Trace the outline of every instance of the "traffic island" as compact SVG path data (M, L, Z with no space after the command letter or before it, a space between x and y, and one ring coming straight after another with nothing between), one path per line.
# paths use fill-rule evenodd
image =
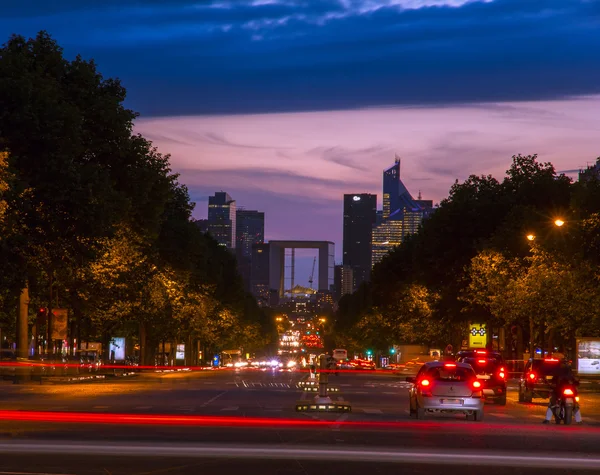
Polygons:
M335 363L329 355L324 354L319 357L320 363L319 367L321 371L317 376L318 380L316 386L311 380L311 384L306 384L302 386L303 390L308 391L318 391L318 393L312 401L303 400L296 403L296 412L351 412L351 403L342 400L334 401L328 396L328 392L336 392L338 388L328 387L328 379L329 375L327 372L331 365ZM303 381L305 384L309 381Z

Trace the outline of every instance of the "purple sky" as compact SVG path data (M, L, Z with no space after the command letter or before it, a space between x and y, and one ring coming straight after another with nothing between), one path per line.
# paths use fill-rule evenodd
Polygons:
M161 151L172 155L173 166L197 203L196 218L207 216L207 196L221 189L230 193L240 205L265 211L267 239L319 239L335 241L338 260L341 254L342 194L360 192L381 193L381 171L392 163L396 153L402 157L402 177L411 192L439 202L455 179L463 180L470 174L504 175L512 155L538 153L542 160L554 162L558 170L579 169L600 155L600 0L23 0L0 2L0 37L16 34L31 36L44 29L58 41L67 57L93 58L105 77L119 77L127 89L127 106L141 113L135 128L154 141ZM309 275L312 259L305 254L300 275Z
M576 170L592 162L600 153L600 95L552 101L491 103L441 107L397 107L302 113L278 113L254 115L168 117L137 120L137 130L150 139L165 153L170 153L174 170L181 173L181 181L188 185L193 200L197 203L195 214L197 218L207 217L207 196L219 190L227 191L241 206L266 212L266 239L330 240L336 243L336 259L341 259L342 217L342 194L368 192L378 194L378 206L381 207L382 170L393 163L395 153L402 157L401 177L413 195L421 191L424 198L438 202L445 197L455 179L463 180L470 174L492 174L500 179L511 164L511 155L537 153L542 161L551 161L559 171ZM305 283L310 272L313 252L307 251L298 256L298 280Z

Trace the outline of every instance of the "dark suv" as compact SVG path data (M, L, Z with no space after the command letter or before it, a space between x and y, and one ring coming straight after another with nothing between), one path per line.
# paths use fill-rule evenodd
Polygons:
M571 371L570 365L566 361L556 358L539 359L529 360L525 367L524 372L519 381L519 393L518 398L519 402L532 402L532 398L549 398L553 389L551 385L553 377L564 371Z
M482 385L483 394L485 399L500 405L506 405L506 384L507 374L505 362L500 354L496 352L490 352L482 350L471 350L457 353L457 361L468 364L472 367L476 374L478 379Z

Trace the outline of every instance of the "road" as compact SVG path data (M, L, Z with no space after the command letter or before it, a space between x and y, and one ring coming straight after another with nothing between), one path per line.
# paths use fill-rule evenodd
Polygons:
M433 416L423 421L412 420L408 415L407 384L399 376L387 373L353 373L330 377L331 384L340 390L332 395L352 403L352 412L342 414L296 413L296 401L311 399L315 395L299 390L296 384L306 375L299 372L232 370L148 375L115 382L63 385L1 385L2 405L0 412L0 473L105 474L198 473L199 467L221 474L354 473L389 473L402 464L402 473L431 474L444 470L448 474L480 474L484 465L486 474L506 473L507 466L514 473L540 474L577 473L586 468L600 468L600 458L596 460L600 439L600 394L582 393L584 426L559 427L541 425L546 403L523 404L516 401L516 392L510 391L507 406L486 405L485 421L481 423L468 422L463 417L449 415Z

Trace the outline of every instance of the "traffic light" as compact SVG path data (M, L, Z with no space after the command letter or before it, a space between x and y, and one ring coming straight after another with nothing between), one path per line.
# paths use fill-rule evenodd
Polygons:
M372 355L372 351L371 350L367 350L366 353L369 357L370 356Z
M396 351L395 348L391 348L390 350L390 354L395 354Z

